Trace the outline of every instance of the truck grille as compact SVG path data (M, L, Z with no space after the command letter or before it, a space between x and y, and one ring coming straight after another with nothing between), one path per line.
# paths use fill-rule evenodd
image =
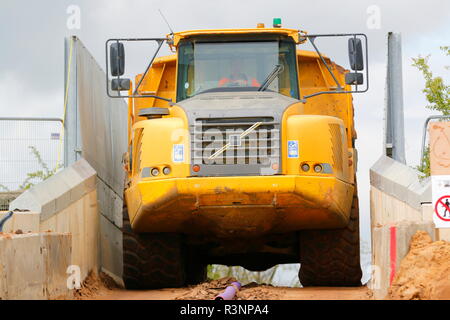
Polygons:
M200 118L196 119L191 132L191 138L192 164L211 166L239 166L238 174L254 173L255 167L271 166L271 164L275 163L279 164L280 154L280 127L273 117L247 117L243 118ZM230 175L225 173L220 174L219 170L213 175ZM253 167L250 171L246 170L246 165L248 168Z

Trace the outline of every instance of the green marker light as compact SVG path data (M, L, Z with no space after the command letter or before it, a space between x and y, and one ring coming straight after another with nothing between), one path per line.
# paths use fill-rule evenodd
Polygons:
M280 28L281 26L281 18L274 18L273 21L273 27L276 28Z

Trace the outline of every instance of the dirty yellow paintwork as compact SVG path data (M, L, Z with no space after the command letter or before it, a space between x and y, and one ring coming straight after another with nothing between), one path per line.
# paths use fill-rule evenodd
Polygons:
M353 146L356 133L354 128L352 95L348 94L329 94L315 97L303 102L294 103L286 109L282 119L281 137L282 155L282 176L204 177L190 177L190 147L187 117L182 108L164 101L151 98L131 99L129 103L129 140L131 147L131 162L125 196L132 225L137 232L180 232L196 234L212 233L222 237L232 236L237 234L258 235L270 233L279 233L311 228L335 228L345 226L348 221L355 183L356 151ZM156 59L141 86L140 93L154 94L176 101L177 55L171 55ZM334 83L315 52L297 50L297 57L300 92L302 96L321 91L334 89ZM183 38L213 34L282 33L293 38L298 44L298 30L262 28L256 29L222 30L204 30L180 32L174 35L174 46ZM140 109L151 107L169 107L170 115L148 120L137 115ZM302 172L300 167L303 162L312 166L317 163L330 164L333 173ZM287 140L299 140L300 157L291 159L287 157ZM173 163L172 158L172 144L184 144L184 163ZM142 177L142 168L157 168L161 171L165 167L172 169L169 175ZM325 57L335 75L342 82L347 71ZM135 83L140 80L142 74L136 76Z
M354 187L334 177L286 175L265 177L260 176L250 177L237 177L181 178L147 181L143 180L131 186L125 193L129 211L135 214L130 216L134 230L140 232L181 232L189 234L213 234L220 237L235 236L258 236L269 233L280 233L311 228L337 228L345 226L348 220Z
M342 120L335 117L327 116L305 115L285 115L283 120L282 141L297 140L299 143L300 156L297 158L285 158L282 168L283 174L287 174L318 175L313 172L304 173L299 171L301 164L305 162L316 164L317 163L326 163L331 165L333 169L333 174L329 174L343 181L350 182L349 167L343 164L348 162L348 155L339 150L346 150L346 145L344 128ZM282 154L287 155L287 143L282 143Z
M279 28L248 28L244 29L226 29L204 30L193 30L185 31L174 33L173 38L173 45L176 47L182 39L198 36L228 35L267 34L277 34L286 36L292 38L296 43L300 43L303 41L299 34L300 30L295 29ZM167 36L170 37L170 35Z

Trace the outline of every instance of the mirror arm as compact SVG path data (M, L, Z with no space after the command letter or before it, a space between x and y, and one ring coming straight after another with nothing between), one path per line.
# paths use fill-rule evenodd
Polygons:
M328 71L333 77L333 78L338 85L340 87L338 82L331 70L326 63L323 57L314 43L315 38L320 37L332 37L351 36L355 37L359 35L365 39L365 58L364 56L365 64L366 85L365 89L360 91L356 90L345 91L341 89L342 90L326 91L322 91L314 93L309 95L303 96L302 100L306 101L305 100L309 98L324 94L348 94L368 92L369 88L369 75L368 52L368 45L367 36L362 33L358 33L346 34L343 33L339 34L320 34L304 35L304 37L309 38L315 50L318 54L322 62L326 66Z
M304 96L303 99L305 100L310 98L313 97L324 94L335 93L340 93L338 92L322 91L321 92L317 92L309 95Z
M353 47L353 59L355 62L356 65L356 39L357 39L355 34L353 37L354 38ZM357 91L358 89L358 85L356 82L355 90ZM357 70L353 70L355 71L356 74L357 72Z
M310 36L306 35L309 39L315 50L319 56L322 62L325 66L335 82L338 88L338 90L342 90L342 88L337 79L331 70L331 69L328 65L317 47L314 42L316 38L315 36Z
M130 98L152 98L162 100L170 103L171 101L172 103L172 99L168 98L166 98L154 95L137 96L133 96L135 95L128 97Z
M152 58L145 71L139 82L136 87L134 92L133 95L136 95L140 86L147 74L149 70L161 47L165 40L157 40L158 44L158 47Z
M116 66L117 70L121 70L119 68L119 59L116 59ZM117 93L118 94L116 95L120 97L121 95L120 89ZM118 48L119 46L119 41L118 40L116 41ZM117 79L120 80L120 75L119 76L118 74ZM119 52L117 52L117 56L119 57Z
M155 58L161 47L164 42L171 39L165 38L123 38L121 39L108 39L105 43L105 52L106 70L105 74L106 82L105 81L106 87L106 93L109 98L150 98L159 99L167 102L172 103L172 99L168 98L161 97L156 95L134 95L136 94L126 96L122 96L120 91L118 91L118 95L111 95L109 88L110 83L109 74L109 64L108 45L110 42L131 41L158 41L158 48L156 52L152 58L141 80L140 80L135 92L136 92L149 70ZM120 79L120 76L116 77L116 78Z

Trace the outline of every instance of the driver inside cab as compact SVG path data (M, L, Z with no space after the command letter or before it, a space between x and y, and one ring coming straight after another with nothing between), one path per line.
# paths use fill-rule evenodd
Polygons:
M230 75L227 76L220 79L218 85L220 87L260 87L260 84L255 77L249 77L244 73L242 73L243 68L242 67L242 60L235 59L231 61Z

